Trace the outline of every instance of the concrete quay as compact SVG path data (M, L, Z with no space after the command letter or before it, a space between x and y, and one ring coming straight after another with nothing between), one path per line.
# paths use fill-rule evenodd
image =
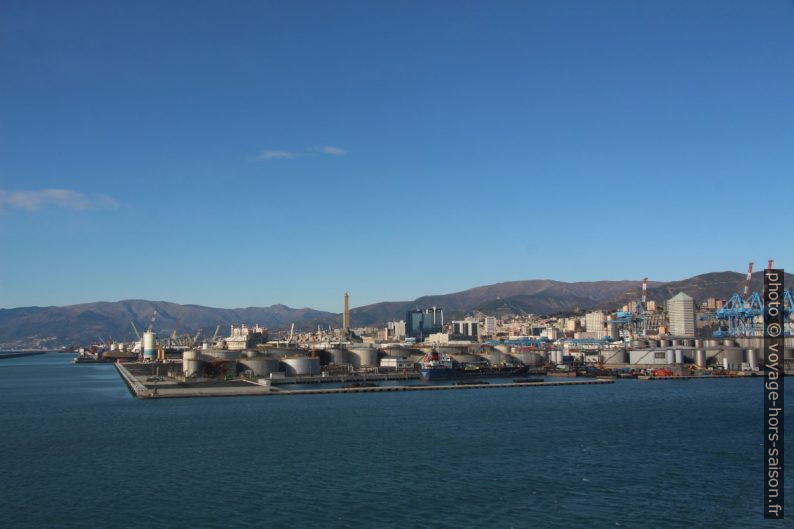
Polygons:
M479 389L492 389L611 384L614 380L597 380L593 379L570 381L529 382L517 382L500 384L474 383L443 385L421 385L338 388L319 388L295 390L286 390L241 380L192 384L166 380L149 381L133 374L121 363L115 363L116 369L134 397L143 399L238 396L275 396L362 393L374 393L416 391L429 391Z

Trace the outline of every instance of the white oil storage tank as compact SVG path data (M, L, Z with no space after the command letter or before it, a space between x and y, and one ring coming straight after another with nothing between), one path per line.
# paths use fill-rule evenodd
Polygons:
M320 359L316 357L300 356L302 357L281 358L281 363L287 376L299 376L316 375L320 374Z
M228 361L234 361L239 360L241 355L242 351L238 350L214 349L209 349L204 351L204 353L206 356L221 360Z
M354 368L371 367L376 367L379 365L378 356L378 349L371 347L352 347L349 349L350 361Z
M271 373L280 371L280 363L278 359L261 356L253 356L255 357L242 358L240 361L244 368L253 372L254 376L261 377L268 377Z
M538 352L534 351L524 351L520 352L516 352L511 355L513 359L519 363L529 366L534 366L542 364L544 360L542 356Z
M623 364L627 363L627 358L626 351L622 349L616 350L602 350L601 355L603 363L608 365Z
M337 365L344 365L350 363L348 351L344 349L338 348L331 348L327 350L330 363Z
M747 349L747 362L751 370L754 371L758 369L758 357L757 350L753 349Z
M144 359L149 360L154 360L155 356L155 337L153 332L149 331L145 331L142 338L143 346L143 353Z
M193 350L187 350L183 352L182 359L182 369L184 377L193 377L198 375L200 370L200 356L198 352Z
M702 349L695 350L694 364L702 368L706 368L707 364L707 358L706 351Z

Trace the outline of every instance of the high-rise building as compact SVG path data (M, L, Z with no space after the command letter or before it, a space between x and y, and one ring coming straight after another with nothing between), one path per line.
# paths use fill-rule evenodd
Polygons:
M405 324L405 332L406 336L421 340L432 334L442 332L443 328L443 309L436 307L425 309L417 309L411 310L406 313Z
M494 336L496 333L496 317L490 316L486 316L483 321L483 334L487 336Z
M667 301L667 306L669 325L669 334L673 336L688 337L695 337L695 304L693 298L682 292L676 295Z
M452 334L461 337L470 338L474 340L478 340L479 320L472 318L466 318L465 320L455 321L452 322Z
M601 311L594 311L586 314L585 319L585 324L586 332L591 333L601 333L600 337L604 335L606 320L606 314Z

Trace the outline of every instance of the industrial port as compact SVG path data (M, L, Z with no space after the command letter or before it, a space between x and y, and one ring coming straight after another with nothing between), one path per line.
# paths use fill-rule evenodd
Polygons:
M409 311L404 320L387 322L382 328L350 328L349 294L344 295L341 328L298 333L293 328L273 339L261 325L231 325L227 335L222 337L219 324L212 336L200 340L200 334L159 338L154 331L156 311L142 334L131 321L138 342L100 344L79 351L76 363L116 362L119 373L136 396L144 398L186 396L257 395L544 386L563 383L607 383L617 379L657 380L718 378L763 375L763 338L760 333L763 310L760 293L748 291L753 270L750 262L744 290L727 300L707 299L699 304L682 291L661 304L647 300L647 277L642 283L642 297L613 311L597 311L565 316L516 315L499 318L478 313L445 323L443 307L425 307ZM785 325L784 374L794 373L794 346L791 291L785 291Z

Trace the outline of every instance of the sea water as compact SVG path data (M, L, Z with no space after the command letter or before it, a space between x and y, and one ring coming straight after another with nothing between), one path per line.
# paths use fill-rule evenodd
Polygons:
M150 528L247 527L263 528L516 527L602 528L781 527L785 525L762 519L763 483L762 378L673 381L620 380L608 385L325 395L134 400L111 365L74 365L69 354L53 354L0 360L0 526L7 528ZM785 392L792 402L793 381Z

